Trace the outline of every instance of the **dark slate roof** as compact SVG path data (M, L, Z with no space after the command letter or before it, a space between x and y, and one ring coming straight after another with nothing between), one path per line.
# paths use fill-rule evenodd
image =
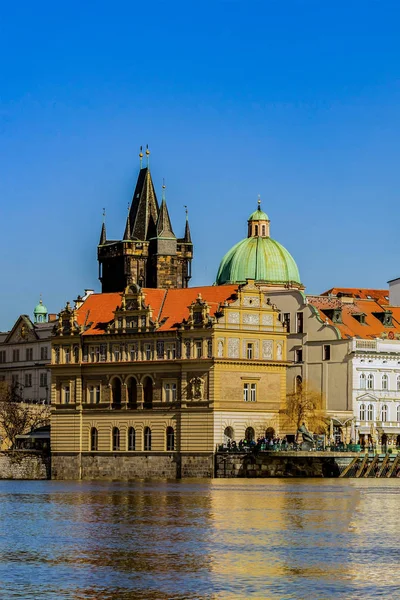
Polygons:
M135 239L143 241L148 240L156 235L156 225L159 213L159 207L150 172L148 168L142 168L139 173L138 179L133 197L129 214L129 219L130 239Z

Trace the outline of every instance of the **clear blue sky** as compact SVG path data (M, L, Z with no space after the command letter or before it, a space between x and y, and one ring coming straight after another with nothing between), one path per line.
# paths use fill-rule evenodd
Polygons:
M319 293L332 286L384 287L387 280L400 275L399 255L400 5L397 1L340 1L303 0L144 2L27 2L3 3L0 16L1 94L0 125L0 308L0 329L9 328L20 313L31 313L41 293L49 310L56 313L86 287L98 288L96 250L100 231L102 207L106 207L108 236L120 239L138 171L138 147L149 143L153 178L159 192L165 176L168 204L176 235L184 233L184 205L188 204L195 249L192 286L213 283L220 259L233 244L246 236L246 220L260 195L271 220L271 235L293 253L308 293Z

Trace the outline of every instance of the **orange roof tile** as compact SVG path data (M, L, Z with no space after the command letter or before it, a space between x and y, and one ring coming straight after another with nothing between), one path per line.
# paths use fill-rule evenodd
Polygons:
M360 299L353 297L351 302L342 301L342 298L323 296L307 296L308 302L318 310L320 318L325 322L336 327L343 338L357 337L366 339L379 337L384 333L388 334L391 330L394 333L400 333L400 307L391 307L386 304L383 305L375 300L370 300ZM374 313L380 313L390 309L393 313L393 327L385 327L379 319ZM334 308L342 308L342 324L333 323L324 311L328 310ZM365 314L365 324L361 323L353 316L360 313Z
M153 318L163 322L157 331L164 331L173 330L180 323L189 316L188 306L197 299L199 294L210 306L211 315L215 313L220 303L230 300L233 294L237 292L238 285L224 285L222 286L208 286L191 288L166 290L160 289L143 288L146 306L150 305L153 312ZM106 325L114 319L114 312L121 304L122 293L101 293L90 295L77 311L77 321L79 325L90 326L84 331L84 335L100 335L106 332Z
M389 300L389 290L385 289L378 289L356 288L348 288L334 287L322 293L321 296L326 296L330 295L337 296L338 294L350 297L362 299L374 299L380 303L387 304Z

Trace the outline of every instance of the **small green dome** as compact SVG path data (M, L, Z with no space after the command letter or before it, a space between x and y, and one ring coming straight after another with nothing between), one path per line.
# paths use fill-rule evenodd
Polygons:
M35 307L34 312L34 314L47 314L47 309L45 305L44 306L42 300L40 300L39 304Z
M249 218L248 221L252 221L265 220L269 221L269 217L268 216L265 212L261 210L260 205L257 210L252 213Z
M217 286L228 283L243 283L248 279L276 284L285 284L290 283L301 284L298 268L291 254L280 244L269 237L248 237L238 243L229 250L220 263L216 281ZM257 210L250 218L255 214L262 212Z

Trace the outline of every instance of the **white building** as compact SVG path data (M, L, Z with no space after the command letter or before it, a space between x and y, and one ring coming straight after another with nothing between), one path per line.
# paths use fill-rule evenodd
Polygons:
M350 351L352 371L352 382L353 408L360 441L367 444L372 436L379 445L391 447L400 446L400 339L382 339L368 340L354 339L351 343Z
M56 315L49 315L41 300L34 310L34 318L33 323L28 315L21 315L17 320L10 331L0 333L0 380L8 383L14 390L17 396L26 403L34 403L49 404L51 384L50 378L51 340L51 335Z

